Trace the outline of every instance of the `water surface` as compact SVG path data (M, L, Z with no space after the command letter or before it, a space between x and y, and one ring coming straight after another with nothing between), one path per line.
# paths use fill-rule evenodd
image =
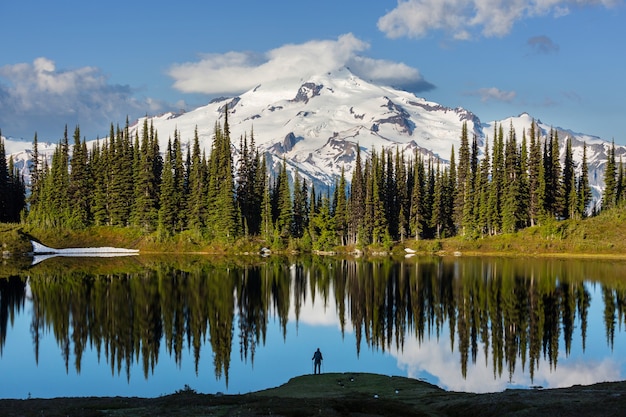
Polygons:
M4 375L0 398L112 395L155 397L188 387L199 392L243 393L281 385L292 377L312 372L312 354L318 346L324 354L323 372L370 372L422 379L449 390L476 392L498 391L512 387L557 387L625 379L626 367L621 354L626 346L623 328L626 303L626 262L608 260L413 257L409 259L354 260L325 257L250 257L218 260L209 257L161 258L139 256L127 258L50 258L0 281L0 374Z

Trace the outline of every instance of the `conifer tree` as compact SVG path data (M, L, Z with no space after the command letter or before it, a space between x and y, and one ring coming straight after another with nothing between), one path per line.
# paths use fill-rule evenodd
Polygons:
M615 148L614 139L608 152L604 178L605 187L602 198L602 209L605 210L615 207L616 203L616 192L617 188L616 181L616 171Z
M527 227L530 222L530 209L529 202L530 198L529 183L529 157L526 133L525 134L525 128L522 132L522 140L519 152L519 169L518 173L519 177L519 195L518 208L519 212L517 216L519 222L518 226L522 228Z
M434 229L436 239L442 238L446 221L445 200L445 185L446 175L441 170L439 161L437 161L437 167L436 172L433 205L432 210L431 225Z
M617 173L616 188L616 205L620 205L624 199L624 183L625 179L624 168L621 154L619 158L619 162L617 165L617 169L618 175Z
M134 197L135 193L133 179L133 156L131 144L128 134L128 128L121 130L118 125L116 131L114 141L111 137L110 147L112 168L111 173L111 185L108 196L109 197L110 217L111 224L115 226L125 226L129 224Z
M231 240L237 237L239 233L239 216L235 198L235 188L233 174L233 161L230 142L228 119L228 107L224 111L225 120L223 129L216 122L211 153L208 164L209 185L208 196L208 223L211 227L214 236L221 239Z
M15 165L13 158L11 155L8 162L8 174L9 172L7 187L8 204L7 205L7 216L6 221L12 222L16 222L20 221L21 215L26 208L26 186L23 177Z
M33 155L29 169L30 173L30 195L28 201L31 207L36 206L38 202L40 190L40 176L41 164L39 152L38 147L38 137L37 132L35 132L33 142Z
M293 205L292 209L293 217L291 236L297 238L301 238L303 235L306 228L307 206L307 197L308 191L306 187L306 181L301 181L300 173L296 170L294 177L293 194Z
M501 232L502 228L502 203L505 177L504 166L504 136L501 124L499 127L494 126L494 140L492 157L491 176L491 181L489 189L489 197L487 205L489 234L493 235Z
M267 176L263 176L263 196L261 210L261 235L267 243L270 241L272 236L274 227L273 222L272 209L269 180L267 180ZM264 167L266 164L266 159L264 154L262 164Z
M489 209L488 207L490 191L490 185L489 178L491 169L488 139L485 139L485 145L484 156L480 165L480 171L477 180L477 197L475 200L474 213L476 213L477 225L476 231L482 236L489 233Z
M425 208L426 176L424 161L422 156L418 155L418 151L416 150L415 154L414 175L413 186L411 191L410 220L410 228L412 236L417 240L421 239L424 229L424 220L426 217L424 212Z
M334 219L331 212L331 205L332 203L328 195L323 195L319 207L311 221L314 225L316 231L317 239L313 242L313 247L315 250L326 251L332 250L336 244L335 226Z
M172 152L171 161L173 173L174 185L174 192L173 199L176 211L175 225L174 225L177 231L182 231L186 223L185 209L186 207L185 201L187 197L185 191L187 187L185 183L186 179L186 175L183 160L182 144L179 131L175 128L174 135L174 140L172 144ZM163 195L162 189L159 194Z
M351 184L351 190L349 198L350 213L349 228L349 239L352 243L356 243L359 239L359 233L362 229L365 215L365 195L366 195L360 149L358 142L356 148L356 153L355 162Z
M475 133L473 137L469 162L469 172L463 188L465 196L463 199L462 218L462 229L461 231L462 235L470 235L474 238L477 226L476 205L476 199L478 195L477 191L479 175L479 156L478 143Z
M408 175L411 171L410 166L408 167L404 156L404 152L399 152L396 149L395 172L395 190L397 202L398 222L398 234L397 238L403 241L410 233L409 219L410 207L410 194L412 190L412 175Z
M187 205L187 214L188 218L187 225L188 229L198 231L204 228L206 219L206 196L205 192L206 186L206 166L203 160L200 148L197 125L194 130L194 135L191 156L191 164L189 170L189 195L186 201Z
M153 136L154 131L149 128L146 118L144 119L140 149L136 150L139 156L135 171L133 208L132 208L134 224L148 231L154 230L157 226L159 215L159 192L157 184L161 181L160 177L156 177L154 146L152 142L156 140ZM168 149L168 154L166 160L170 158L171 149Z
M172 236L176 231L178 220L178 204L177 197L178 191L176 187L175 170L173 163L175 164L176 158L173 152L171 138L168 142L167 152L164 161L160 190L161 194L160 199L160 207L158 213L158 227L159 235L163 237Z
M8 207L10 197L8 188L9 174L6 156L5 144L0 131L0 222L7 222L9 218Z
M109 224L108 203L107 192L110 182L110 163L108 163L108 147L106 139L101 147L98 139L93 145L89 158L91 169L93 185L92 211L93 223L100 226Z
M542 199L541 194L543 190L541 183L543 180L541 167L543 166L540 137L537 131L534 119L531 124L529 135L530 139L528 166L528 188L529 202L528 206L530 226L534 226L537 222L541 213L541 203Z
M521 165L517 148L516 134L511 123L510 129L505 148L505 159L504 186L502 210L502 231L510 233L517 231L521 224L521 215L523 211L521 206L522 198L520 187Z
M385 212L384 195L381 191L385 184L384 177L384 150L380 158L372 151L371 172L369 176L370 184L368 190L369 197L367 199L371 209L370 213L372 226L371 231L371 243L377 244L382 243L385 237L389 232Z
M287 172L286 161L287 160L283 159L279 173L275 190L277 215L276 220L276 229L282 238L288 238L292 229L292 221L293 217L292 206L293 208Z
M556 129L553 129L553 138L551 142L552 146L551 155L552 161L551 165L553 171L551 177L552 181L553 181L551 186L554 194L554 207L552 211L552 216L559 216L563 213L565 205L564 198L564 184L563 171L561 167L560 156L560 152L558 132Z
M81 142L80 135L80 128L76 126L74 134L74 140L71 163L71 170L70 174L68 196L70 200L71 220L71 226L80 228L85 227L91 224L92 189L91 176L89 169L87 151L85 141Z
M573 158L571 138L567 137L565 145L565 156L563 164L563 172L562 176L563 180L563 210L561 214L562 218L567 219L573 217L575 214L575 210L577 206L577 200L575 174L575 167Z
M455 209L454 205L457 200L457 174L455 152L454 145L451 148L451 154L450 163L447 170L445 172L446 176L446 180L444 184L444 211L446 220L445 225L446 236L454 236L457 232L455 220Z
M577 212L579 217L582 218L586 217L587 215L588 206L592 199L592 195L591 188L589 184L589 174L587 160L587 151L586 142L583 145L583 153L581 165L581 173L580 178L577 184L577 195L578 193L577 201L578 205Z
M454 218L455 228L461 235L465 235L464 220L467 202L471 197L471 189L466 188L471 186L470 169L470 149L467 122L463 121L459 151L458 166L456 170L456 185L454 207Z
M339 245L347 245L348 221L348 207L346 191L346 184L344 167L342 167L339 183L337 185L335 189L335 195L334 202L335 206L333 224L339 239Z

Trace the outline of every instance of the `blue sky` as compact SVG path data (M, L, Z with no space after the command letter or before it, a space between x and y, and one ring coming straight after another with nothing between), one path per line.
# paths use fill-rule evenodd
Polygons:
M546 123L626 144L626 129L622 120L626 104L626 53L626 3L622 0L364 0L319 0L315 2L230 0L221 2L117 0L102 2L66 0L0 1L0 127L3 135L31 140L36 131L42 140L58 141L65 125L80 125L82 134L89 139L106 136L111 122L123 124L125 119L182 109L189 110L209 102L214 97L236 95L263 82L279 77L298 77L347 65L362 78L407 89L426 99L451 107L463 107L475 112L484 123L527 112Z

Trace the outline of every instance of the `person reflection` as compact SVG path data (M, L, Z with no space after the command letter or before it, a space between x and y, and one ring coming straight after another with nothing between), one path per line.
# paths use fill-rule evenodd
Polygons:
M319 348L317 348L317 349L314 353L312 360L314 361L314 374L321 374L321 364L323 359L322 354Z

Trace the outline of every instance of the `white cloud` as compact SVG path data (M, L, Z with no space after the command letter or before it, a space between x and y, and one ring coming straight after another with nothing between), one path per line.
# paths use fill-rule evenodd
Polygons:
M67 70L59 70L53 61L43 56L30 62L0 66L0 124L4 134L29 139L37 132L40 140L57 140L62 134L66 123L73 130L74 125L79 125L82 133L89 137L107 134L111 123L122 123L127 116L134 118L148 112L160 111L162 103L150 100L140 101L133 97L134 92L129 86L109 84L106 76L97 67L85 67Z
M422 38L432 31L444 31L456 39L465 40L477 35L488 37L497 36L503 36L509 33L516 21L537 16L552 15L557 18L566 15L570 12L570 7L599 6L609 7L619 4L622 0L469 0L399 0L397 7L379 19L378 28L390 38L406 37L411 38Z
M418 378L424 374L434 376L438 386L451 391L472 392L481 393L502 391L513 386L525 387L540 386L547 388L560 388L580 384L587 385L599 382L620 380L621 363L611 358L602 358L582 360L581 358L559 358L559 365L555 368L550 366L548 360L542 357L535 371L534 377L531 381L528 369L529 364L526 362L526 369L522 369L521 361L518 357L511 381L506 367L501 376L495 376L492 352L485 359L483 343L478 342L478 353L475 364L469 359L466 378L462 377L460 366L460 354L450 349L450 343L448 334L443 331L439 341L432 337L419 344L414 335L407 334L403 350L392 349L389 353L397 359L398 367L407 370L407 377Z
M340 36L335 40L315 40L300 44L288 44L261 54L250 52L230 52L222 54L208 54L201 56L199 61L177 64L171 67L169 74L174 80L174 87L182 92L189 93L219 94L240 93L263 83L275 80L301 79L308 76L328 72L347 66L357 75L365 79L384 83L402 88L411 88L416 90L433 88L422 77L418 70L401 63L372 59L359 54L369 48L368 44L349 33Z
M513 101L516 96L516 91L507 91L501 90L495 87L488 88L483 88L476 91L470 92L466 95L479 96L483 102L492 101L492 100L505 102L509 102Z

